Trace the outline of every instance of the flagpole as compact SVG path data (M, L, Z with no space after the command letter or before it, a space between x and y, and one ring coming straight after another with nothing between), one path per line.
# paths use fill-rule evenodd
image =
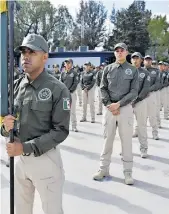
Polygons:
M9 20L9 63L10 81L10 96L9 103L10 105L9 112L12 116L14 112L14 1L8 1ZM14 157L10 157L10 214L14 214ZM12 129L10 132L10 142L14 142L14 133Z

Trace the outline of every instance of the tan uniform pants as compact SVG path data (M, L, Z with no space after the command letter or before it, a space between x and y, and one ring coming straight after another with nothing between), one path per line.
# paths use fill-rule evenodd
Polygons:
M153 136L157 136L158 134L158 130L157 115L157 103L156 94L155 92L151 92L149 96L150 97L148 97L145 99L147 103L147 111L149 119L150 125L152 128L152 134Z
M86 119L87 113L87 105L89 102L90 108L90 112L92 121L93 120L95 120L95 107L94 103L95 97L95 87L94 87L87 92L83 91L85 90L82 91L83 101L83 119Z
M102 113L103 104L102 103L102 97L100 88L98 86L97 90L98 88L98 113Z
M167 119L168 115L168 100L169 98L168 97L169 95L167 87L163 87L165 88L162 88L161 93L161 104L164 108L164 119Z
M136 104L134 108L134 113L136 118L137 124L136 131L134 131L138 134L138 138L140 143L140 150L143 149L148 149L147 132L147 104L145 99L137 103Z
M71 93L72 102L71 107L71 113L70 117L71 117L72 128L76 128L77 124L76 111L76 102L77 100L76 91L72 92L74 93Z
M158 127L162 126L161 125L160 112L161 105L161 101L160 97L161 93L159 89L158 91L155 92L156 94L157 105L157 109L155 110L157 110L156 115L157 115L157 119Z
M123 164L124 172L127 171L131 172L132 170L133 164L132 143L133 122L133 110L131 105L130 104L126 106L125 106L120 109L120 115L116 116L114 116L105 106L104 109L103 119L104 131L104 144L100 159L100 170L107 171L109 170L109 168L111 161L111 157L113 146L113 144L116 133L117 125L118 127L119 134L121 141L122 148Z
M80 106L82 103L82 90L80 84L80 82L77 86L77 89L76 90L78 98L79 104Z
M42 204L42 207L44 214L63 214L62 205L62 196L64 180L64 175L62 162L60 153L59 148L51 150L44 154L39 157L35 157L31 154L30 156L20 156L16 162L15 167L15 206L16 210L15 214L33 214L33 207L35 188L36 188L40 195L41 200Z

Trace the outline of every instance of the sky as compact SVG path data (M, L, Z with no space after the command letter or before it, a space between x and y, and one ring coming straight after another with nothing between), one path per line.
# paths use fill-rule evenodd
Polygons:
M157 15L161 14L162 15L167 15L168 21L169 19L169 0L146 0L146 8L153 11L152 12L152 13ZM105 6L108 10L108 14L110 14L114 3L115 5L116 10L123 8L127 8L134 0L101 0ZM77 9L78 9L80 0L50 0L50 1L53 5L58 6L59 4L64 5L66 5L69 9L70 13L74 16L75 16Z

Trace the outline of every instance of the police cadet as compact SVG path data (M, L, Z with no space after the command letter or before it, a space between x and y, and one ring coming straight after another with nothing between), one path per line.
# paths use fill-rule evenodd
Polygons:
M169 118L169 93L168 89L169 75L168 67L168 63L164 62L164 72L165 76L164 85L164 97L165 97L163 108L164 106L164 119L167 120L169 119L168 116Z
M91 64L90 62L86 62L84 65L84 72L82 73L81 80L82 95L83 99L83 115L81 120L80 121L80 122L84 122L86 121L87 111L87 104L88 102L90 106L91 122L91 123L95 123L95 107L94 103L95 95L95 87L94 87L96 79L95 75L91 69Z
M17 118L11 115L5 116L1 131L3 136L8 136L11 129L15 128L15 138L14 143L8 143L6 148L9 156L20 156L16 159L15 176L15 192L16 214L32 214L33 210L34 194L36 188L40 195L43 211L47 214L63 214L62 205L62 196L64 177L62 162L58 145L66 139L69 133L70 107L70 94L65 85L60 82L46 71L44 68L46 62L48 58L48 45L44 38L39 35L31 34L24 38L22 45L18 48L21 52L21 64L26 75L15 82L14 87L14 102Z
M105 67L103 74L101 85L102 100L105 107L104 110L106 111L103 113L104 137L104 144L100 159L100 168L98 172L94 175L93 179L98 180L102 180L104 177L109 175L109 166L110 168L112 149L117 127L118 127L120 137L122 146L122 156L125 180L125 184L130 185L134 183L132 176L133 159L132 148L132 143L133 121L133 111L131 103L138 95L138 73L137 69L126 61L126 57L128 54L127 47L125 43L120 43L114 46L115 52L116 62Z
M157 102L156 91L159 90L160 86L160 79L159 75L160 75L159 71L156 69L151 67L152 63L152 57L149 55L148 55L144 57L144 67L148 70L150 78L150 95L147 100L147 108L149 120L150 124L152 128L152 131L153 139L158 140L159 140L158 133L158 126L161 125L157 123L160 121L157 121L157 111L158 113ZM160 112L160 107L159 110Z
M150 88L150 78L149 74L147 70L141 67L142 59L142 55L138 52L136 52L132 54L131 59L132 64L138 69L139 75L139 84L138 97L133 101L134 113L136 117L137 123L137 129L138 137L140 144L141 157L144 158L148 157L147 156L148 145L147 136L147 105L146 98L148 97Z
M59 69L59 65L58 64L54 64L53 66L54 72L54 77L58 79L59 81L61 73Z
M78 65L77 64L74 68L74 69L77 73L78 77L78 83L76 91L77 93L79 104L80 108L82 105L82 91L80 81L81 77L81 73L80 69Z
M102 115L102 107L103 107L101 95L100 85L102 77L103 71L105 67L107 64L106 63L102 63L100 66L100 68L98 72L97 71L96 80L96 84L98 88L98 111L97 115Z
M65 62L65 70L61 72L61 76L60 78L61 82L62 82L66 85L69 90L71 94L72 101L71 108L71 117L72 129L74 132L78 132L77 127L76 110L76 99L77 101L76 91L78 83L78 76L77 72L73 69L73 60L71 59L66 59Z

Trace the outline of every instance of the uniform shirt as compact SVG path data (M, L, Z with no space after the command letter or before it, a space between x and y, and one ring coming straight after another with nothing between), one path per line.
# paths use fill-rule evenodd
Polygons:
M70 94L66 86L59 81L47 72L43 71L34 81L30 83L26 75L15 82L14 93L14 105L18 110L17 130L16 135L21 141L23 145L23 149L24 153L34 153L35 156L39 156L45 153L55 147L66 139L69 133L70 109ZM2 127L1 131L4 136L7 136Z
M60 80L61 72L59 71L56 72L55 70L54 77L57 78L59 80Z
M149 72L145 69L141 67L139 69L138 67L139 77L139 83L138 96L134 102L135 103L136 103L143 100L144 99L148 96L150 89L150 79Z
M105 106L115 102L120 102L121 107L126 105L130 103L137 97L138 93L138 70L133 66L127 62L125 62L121 64L115 62L115 63L106 66L103 72L103 76L102 78L100 87L102 96L102 101Z
M150 79L150 92L159 90L161 86L160 81L160 71L158 69L150 67L151 68L145 68L149 71Z
M85 89L90 90L94 86L96 81L96 77L93 71L87 71L89 72L85 71L82 73L81 80L81 87L83 91Z
M99 70L97 73L96 78L96 84L99 88L100 86L100 85L103 73L103 70Z
M78 84L78 76L77 72L72 69L69 71L63 71L61 74L60 78L61 82L63 82L67 87L72 94L76 89Z

